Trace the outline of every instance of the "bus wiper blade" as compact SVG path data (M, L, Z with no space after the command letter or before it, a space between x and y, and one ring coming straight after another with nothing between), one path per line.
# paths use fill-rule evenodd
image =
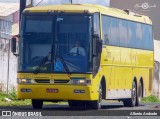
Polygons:
M42 68L46 63L47 62L50 55L51 55L50 51L49 54L43 58L41 63L39 64L34 73L35 74L39 73L40 70L42 70ZM67 65L62 57L59 53L56 53L56 57L59 58L63 65L65 69L68 74L71 74L69 69Z
M56 53L57 56L61 61L65 69L68 74L71 74L69 69L66 63L62 57L59 53Z
M51 54L50 51L47 55L47 56L44 57L41 62L35 70L34 74L40 73L39 72L41 69L42 71L42 68L46 63L49 59L48 59Z

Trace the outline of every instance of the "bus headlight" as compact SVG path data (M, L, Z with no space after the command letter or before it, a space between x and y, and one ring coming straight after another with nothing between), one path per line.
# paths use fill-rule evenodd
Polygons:
M91 80L89 79L71 79L70 84L81 85L90 85L91 84Z
M22 84L33 84L34 82L34 80L32 79L17 79L17 83Z

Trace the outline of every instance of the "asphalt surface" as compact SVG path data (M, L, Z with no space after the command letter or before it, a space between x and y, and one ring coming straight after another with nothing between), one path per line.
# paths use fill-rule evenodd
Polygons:
M87 109L83 108L70 108L67 104L58 104L44 105L42 110L36 110L31 107L33 106L16 106L0 107L0 112L5 111L11 111L14 116L18 116L16 115L19 111L20 116L27 112L28 115L28 112L36 112L44 117L47 116L49 116L49 118L52 116L56 117L58 119L60 115L60 118L67 118L75 116L77 116L77 118L82 119L86 117L89 118L93 119L96 118L104 119L109 116L111 117L109 118L121 119L119 118L131 119L136 117L139 116L140 118L146 116L147 118L145 119L151 119L149 118L157 119L155 118L159 119L160 117L157 118L157 116L160 116L160 103L142 103L140 106L136 107L124 107L122 102L110 102L104 101L102 104L102 109L98 110ZM29 115L32 116L34 115Z

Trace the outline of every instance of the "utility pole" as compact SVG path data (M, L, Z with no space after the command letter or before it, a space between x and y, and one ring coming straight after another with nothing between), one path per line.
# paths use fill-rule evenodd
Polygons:
M71 5L72 4L72 0L70 0Z
M20 4L19 17L19 21L21 21L21 15L23 11L26 7L26 0L20 0Z
M33 6L33 0L31 0L31 6Z
M8 39L9 43L8 44L8 64L7 77L7 94L9 94L9 81L10 75L9 77L10 73L10 39Z

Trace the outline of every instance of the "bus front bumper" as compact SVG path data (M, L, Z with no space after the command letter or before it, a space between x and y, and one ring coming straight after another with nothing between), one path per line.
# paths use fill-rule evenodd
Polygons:
M20 99L34 99L51 100L97 100L96 97L98 97L95 92L91 90L91 86L87 86L73 85L18 85L18 93L17 98Z

